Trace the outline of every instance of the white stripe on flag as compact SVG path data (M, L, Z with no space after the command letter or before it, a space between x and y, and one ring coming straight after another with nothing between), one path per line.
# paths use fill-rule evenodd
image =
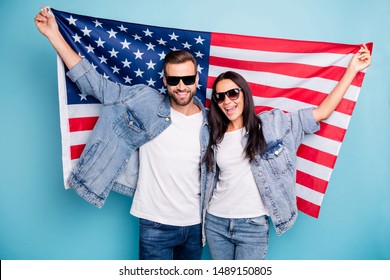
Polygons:
M75 145L79 145L86 144L92 132L92 130L87 130L85 131L72 132L71 135L71 139L70 144L71 146Z
M72 169L72 167L69 163L70 155L70 141L71 135L69 135L69 131L68 114L66 88L65 70L64 65L60 57L57 54L57 64L58 86L59 101L60 119L62 149L63 176L64 184L66 189L70 188L68 181L69 176Z
M75 168L79 159L73 159L75 160L70 160L70 164L73 170L74 167Z
M324 151L324 152L337 156L341 147L341 143L337 141L317 135L313 134L306 134L304 138L303 139L302 144L306 145L313 148Z
M94 116L99 116L101 111L102 105L103 104L76 104L74 105L68 105L69 115L72 118L91 117Z
M210 51L210 56L233 59L248 61L263 62L275 62L294 63L298 63L317 66L321 67L334 66L347 67L353 55L352 54L344 55L346 54L324 53L292 53L272 52L252 50L240 49L225 47L215 46L211 46Z
M299 170L306 173L326 181L329 181L331 174L333 169L327 167L305 159L298 157L297 164L297 170Z
M296 184L296 195L301 198L305 200L320 206L322 202L324 196L325 195L321 193L306 187L297 183Z

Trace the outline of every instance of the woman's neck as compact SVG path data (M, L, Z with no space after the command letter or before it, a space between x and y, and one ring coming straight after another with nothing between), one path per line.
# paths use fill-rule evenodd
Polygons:
M229 132L241 129L244 125L243 126L243 122L241 118L234 121L232 121L228 124L227 131L228 132Z

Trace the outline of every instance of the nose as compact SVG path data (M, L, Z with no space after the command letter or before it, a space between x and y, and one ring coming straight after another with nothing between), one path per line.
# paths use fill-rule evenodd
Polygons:
M225 93L225 97L223 102L224 104L228 104L232 102L232 101Z
M177 88L180 90L185 90L187 87L183 82L181 78L177 86Z

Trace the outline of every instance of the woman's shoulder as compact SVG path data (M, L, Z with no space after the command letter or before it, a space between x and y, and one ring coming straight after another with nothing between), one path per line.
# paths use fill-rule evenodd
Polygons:
M275 109L263 111L259 113L258 114L257 116L263 121L269 120L284 119L287 115L287 113L282 110L278 108L273 108Z
M281 138L285 133L288 129L290 124L289 119L288 113L287 113L280 109L271 109L273 110L264 111L258 114L259 119L261 120L262 130L265 138L267 142L271 142Z

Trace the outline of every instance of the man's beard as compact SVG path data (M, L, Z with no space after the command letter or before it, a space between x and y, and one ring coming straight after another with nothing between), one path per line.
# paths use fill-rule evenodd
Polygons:
M170 96L174 103L180 106L185 106L192 102L193 96L195 96L196 92L196 89L195 91L191 91L191 93L188 97L187 99L180 99L175 92L170 92L168 91L169 96Z

